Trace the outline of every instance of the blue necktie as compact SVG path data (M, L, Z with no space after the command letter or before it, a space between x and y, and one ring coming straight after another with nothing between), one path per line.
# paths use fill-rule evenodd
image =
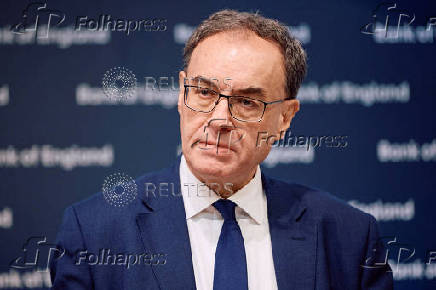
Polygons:
M230 200L225 199L221 199L212 204L221 214L224 219L224 221L218 243L216 248L215 259L214 282L214 290L248 290L248 280L246 259L243 236L235 217L235 210L236 204Z

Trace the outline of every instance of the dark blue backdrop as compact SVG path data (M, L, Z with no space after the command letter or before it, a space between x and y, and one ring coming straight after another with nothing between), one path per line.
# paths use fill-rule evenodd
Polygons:
M208 1L189 2L151 1L48 1L46 7L32 6L26 11L29 1L17 0L0 2L0 289L49 287L48 274L31 268L22 270L8 266L11 261L23 255L22 246L27 239L34 236L46 236L48 242L53 242L65 207L100 190L106 177L118 171L133 177L164 167L174 161L180 145L178 115L175 105L178 91L171 89L172 78L177 79L182 63L182 49L193 28L208 15L222 8L256 11L286 23L301 41L308 54L308 75L300 91L301 109L292 123L291 133L297 136L342 136L347 144L338 148L324 145L308 150L303 146L276 147L265 162L263 170L269 175L310 185L329 191L358 207L373 214L378 219L383 236L394 237L408 249L416 252L407 262L408 252L403 252L398 264L398 249L392 249L389 257L394 272L396 289L434 289L436 282L436 261L428 265L428 251L436 251L436 234L434 230L436 195L436 130L435 100L436 96L435 41L436 19L428 25L429 17L436 17L435 1L397 1L395 9L386 10L394 4L378 6L379 1ZM110 15L112 19L139 20L159 19L158 23L147 28L152 31L111 31L73 30L78 16L98 20L101 15ZM136 77L136 91L120 101L106 96L102 90L102 79L108 70L128 69ZM170 86L152 90L146 86L146 77L168 82ZM382 24L389 13L390 19L386 35ZM38 34L30 29L38 14ZM27 27L18 26L15 34L10 26L26 22ZM397 27L400 9L404 15ZM380 22L374 35L374 21ZM45 27L51 14L48 34Z

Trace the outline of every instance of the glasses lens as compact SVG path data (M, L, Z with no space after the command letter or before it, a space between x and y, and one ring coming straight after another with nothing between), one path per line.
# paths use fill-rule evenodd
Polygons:
M264 109L264 105L261 101L245 97L234 96L230 98L230 103L229 103L232 114L235 118L245 121L259 121L262 117Z
M187 87L187 94L186 101L188 106L193 109L199 111L208 112L213 109L214 105L218 98L218 93L209 88L205 87Z

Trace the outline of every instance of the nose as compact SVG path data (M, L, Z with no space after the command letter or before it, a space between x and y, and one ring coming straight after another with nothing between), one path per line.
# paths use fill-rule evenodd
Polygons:
M213 116L211 116L215 119L222 119L231 120L232 118L229 110L228 103L228 99L222 97L217 100L217 103L214 110L213 111Z
M222 97L217 100L217 103L208 122L208 126L211 130L212 136L213 134L215 138L219 133L227 133L236 127L233 123L233 119L230 113L228 106L228 99Z

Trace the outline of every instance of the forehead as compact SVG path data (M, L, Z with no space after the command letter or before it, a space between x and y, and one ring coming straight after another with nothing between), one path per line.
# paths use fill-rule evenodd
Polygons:
M193 52L191 58L187 71L189 77L200 75L204 77L218 79L221 88L224 79L232 79L226 81L233 89L249 87L262 87L268 92L274 93L278 90L284 90L284 83L285 79L284 72L283 56L277 44L259 37L252 32L231 31L218 33L207 38L200 42Z

